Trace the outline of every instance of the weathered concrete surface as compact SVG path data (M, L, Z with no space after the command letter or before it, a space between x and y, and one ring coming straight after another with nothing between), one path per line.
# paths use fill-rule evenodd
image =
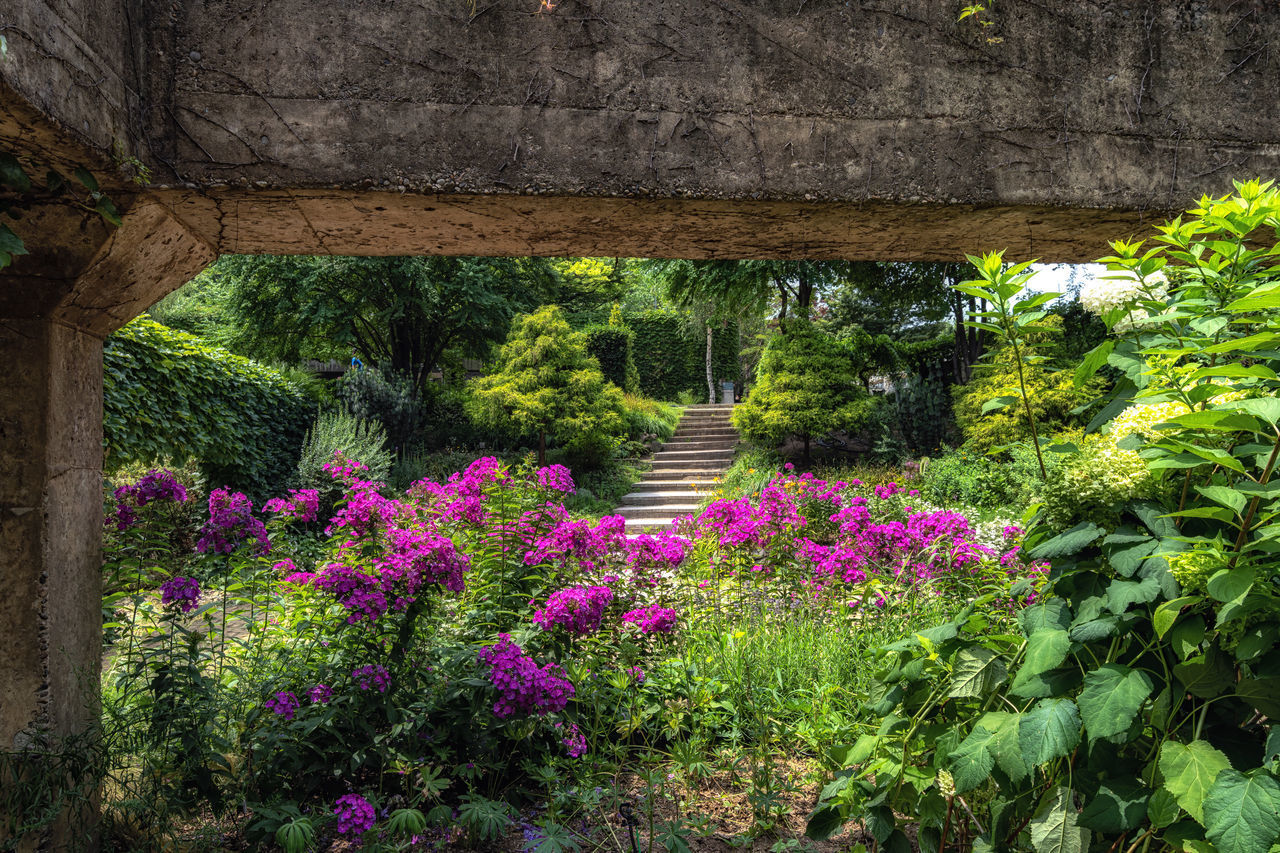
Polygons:
M660 0L564 0L547 14L534 1L366 0L336 4L309 0L178 0L30 0L0 14L10 45L0 78L61 128L101 148L113 139L151 165L156 184L186 190L165 200L187 210L208 193L205 213L179 216L218 249L389 252L428 251L617 254L954 258L961 251L1004 245L1052 260L1087 260L1100 254L1103 238L1131 232L1205 192L1224 191L1232 178L1280 172L1279 55L1269 47L1280 31L1280 6L1262 2L1123 0L1052 4L1019 0L997 3L991 28L957 21L954 5L933 0ZM405 195L398 205L369 194L381 190ZM697 224L715 210L715 232ZM581 197L601 199L584 217ZM0 142L16 133L0 123Z

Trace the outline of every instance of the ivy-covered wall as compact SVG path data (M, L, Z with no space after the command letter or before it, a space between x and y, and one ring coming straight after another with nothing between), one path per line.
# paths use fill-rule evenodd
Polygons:
M638 374L640 390L644 395L658 399L673 400L683 391L689 391L701 397L706 395L705 366L705 336L674 311L649 310L626 315L625 322L634 331L633 356ZM735 321L718 327L713 330L713 369L716 382L739 379L738 354L738 327Z
M104 348L104 433L107 471L129 463L197 460L212 486L231 485L260 497L279 490L293 475L303 437L314 416L316 407L305 392L274 370L220 348L208 346L192 335L165 327L143 315L109 337Z

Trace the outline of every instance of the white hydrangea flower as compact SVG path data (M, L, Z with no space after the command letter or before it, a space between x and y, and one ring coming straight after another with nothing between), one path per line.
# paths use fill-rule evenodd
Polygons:
M1156 424L1162 423L1189 412L1189 408L1182 401L1169 401L1159 403L1137 404L1128 407L1109 423L1108 435L1113 442L1119 441L1131 435L1136 434L1149 441L1159 437L1160 432L1154 428Z
M1167 282L1162 272L1157 272L1147 277L1145 285L1136 278L1096 278L1086 283L1082 289L1080 299L1082 306L1088 311L1100 317L1117 308L1130 307L1129 313L1114 324L1113 331L1122 332L1146 321L1151 316L1145 309L1131 306L1139 299L1168 300Z

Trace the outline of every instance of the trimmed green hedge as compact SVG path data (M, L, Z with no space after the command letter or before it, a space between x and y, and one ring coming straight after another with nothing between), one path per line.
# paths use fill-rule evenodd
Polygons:
M602 372L607 380L622 389L628 389L628 372L632 366L634 333L626 326L594 325L583 330L587 337L587 352L598 360Z
M305 392L274 370L220 348L206 345L193 335L170 329L143 315L108 338L104 348L104 436L108 471L125 464L196 460L212 486L231 485L260 498L280 491L293 475L304 435L315 414L315 405Z
M700 396L706 395L705 364L705 337L695 329L691 329L686 319L673 311L649 310L626 315L626 324L634 331L633 357L638 373L640 391L646 396L661 400L675 400L682 391L691 391ZM713 370L716 382L739 379L738 352L739 348L737 323L713 329Z

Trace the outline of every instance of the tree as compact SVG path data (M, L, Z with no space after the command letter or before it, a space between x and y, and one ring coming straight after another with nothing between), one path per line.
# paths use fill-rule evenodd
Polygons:
M402 257L382 258L283 256L224 256L204 274L216 278L231 325L220 336L229 347L248 354L293 362L305 357L344 358L354 354L369 362L411 377L415 387L421 391L431 368L439 363L447 350L456 349L463 355L481 357L506 333L512 317L539 304L544 294L555 289L559 280L550 262L540 259L449 257Z
M859 379L865 360L862 354L806 322L793 320L788 322L784 332L769 343L761 359L757 383L748 399L734 410L733 425L747 438L756 443L777 445L790 435L800 438L804 445L804 463L810 463L810 441L839 430L856 431L867 427L874 418L877 401L864 390Z
M828 313L823 325L834 331L853 325L860 326L873 336L886 334L896 339L923 339L937 336L951 311L953 295L950 285L959 279L961 268L959 264L921 263L852 262L827 299Z
M539 435L539 464L546 464L546 436L551 435L584 460L597 461L624 432L623 397L618 388L605 380L597 361L587 353L585 335L571 330L558 306L547 306L516 320L500 354L497 372L471 383L473 416L489 425Z

